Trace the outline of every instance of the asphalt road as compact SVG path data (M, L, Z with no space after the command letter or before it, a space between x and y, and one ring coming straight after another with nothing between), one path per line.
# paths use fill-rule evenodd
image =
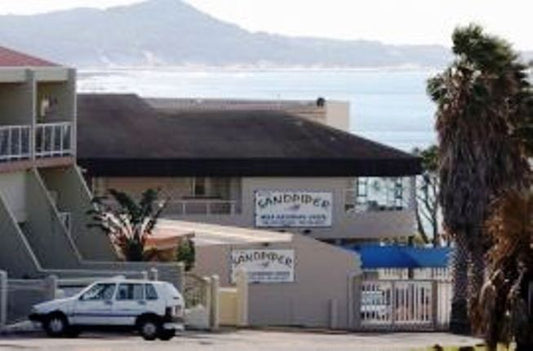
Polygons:
M78 339L50 339L41 334L35 334L0 336L0 350L44 350L57 351L61 350L82 351L132 351L149 349L151 351L178 350L183 351L195 350L248 351L279 351L283 350L300 351L322 350L327 351L346 350L369 351L396 351L419 350L436 344L447 345L472 345L479 343L478 339L441 333L397 333L381 334L369 333L361 334L343 333L333 334L296 331L288 331L239 330L214 333L201 333L187 332L167 342L159 341L144 341L139 336L124 334L118 335L84 333Z

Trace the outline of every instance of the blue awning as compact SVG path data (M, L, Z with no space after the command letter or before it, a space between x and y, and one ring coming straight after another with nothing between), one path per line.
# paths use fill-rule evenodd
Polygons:
M388 246L370 245L363 245L349 249L359 253L361 257L363 269L392 268L444 268L448 267L451 248L426 248L392 245Z

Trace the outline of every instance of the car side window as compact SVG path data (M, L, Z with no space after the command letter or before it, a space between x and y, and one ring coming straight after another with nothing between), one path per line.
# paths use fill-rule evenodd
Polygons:
M158 296L154 286L151 284L146 284L145 287L146 300L157 300L158 298Z
M119 285L116 300L143 300L144 298L143 284L131 283L123 283Z
M110 300L111 300L115 291L116 284L110 283L101 283L95 285L92 287L82 295L81 294L80 300L85 301Z

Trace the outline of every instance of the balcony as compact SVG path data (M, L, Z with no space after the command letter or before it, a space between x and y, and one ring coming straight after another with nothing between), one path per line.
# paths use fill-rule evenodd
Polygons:
M60 157L73 155L72 140L72 123L68 122L60 122L58 123L38 124L35 129L35 155L37 158L50 157Z
M72 123L68 122L63 122L59 123L39 124L34 129L29 125L18 125L0 126L0 163L32 159L31 144L32 138L34 138L35 146L35 150L34 154L36 158L55 157L72 156L74 153L72 142L73 138L73 132Z
M208 199L185 199L181 200L172 200L167 203L167 207L165 209L165 214L170 215L232 215L236 214L236 201L230 200Z
M21 125L16 126L0 126L0 162L4 162L28 159L31 157L30 146L31 126Z

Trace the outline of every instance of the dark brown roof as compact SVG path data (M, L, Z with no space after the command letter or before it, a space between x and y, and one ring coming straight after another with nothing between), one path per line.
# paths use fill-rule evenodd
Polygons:
M6 48L0 46L0 67L35 67L39 66L44 67L53 67L58 66L57 64L35 57Z
M345 132L293 116L281 111L230 111L188 112L169 114L158 113L136 95L78 95L78 160L81 166L87 168L90 174L114 176L316 176L402 176L420 173L420 160L412 155Z

